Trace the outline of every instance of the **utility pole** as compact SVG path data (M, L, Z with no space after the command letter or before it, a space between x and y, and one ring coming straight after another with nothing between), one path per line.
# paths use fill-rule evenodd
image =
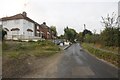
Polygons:
M86 25L84 23L84 31L86 29Z
M96 31L96 29L93 30L94 34L94 43L95 45L95 41L96 37L95 39L96 35L95 37Z

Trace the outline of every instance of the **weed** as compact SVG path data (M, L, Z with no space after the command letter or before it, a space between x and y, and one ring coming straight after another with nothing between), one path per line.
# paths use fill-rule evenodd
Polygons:
M117 61L118 63L118 54L115 54L111 52L102 51L102 50L95 48L86 43L83 43L82 45L84 49L86 49L92 54L98 57L99 58L103 59L109 62L110 62L115 65L118 66L117 63L118 65Z

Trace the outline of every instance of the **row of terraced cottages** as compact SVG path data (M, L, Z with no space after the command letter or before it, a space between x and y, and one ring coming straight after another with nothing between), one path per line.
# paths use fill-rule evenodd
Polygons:
M13 16L8 17L4 17L0 19L2 26L5 31L7 31L6 39L21 40L33 40L48 39L53 39L54 37L52 34L52 33L50 29L46 24L44 21L43 24L39 24L28 17L27 18L27 13L25 12L21 13L23 14L19 13L21 14L17 14Z

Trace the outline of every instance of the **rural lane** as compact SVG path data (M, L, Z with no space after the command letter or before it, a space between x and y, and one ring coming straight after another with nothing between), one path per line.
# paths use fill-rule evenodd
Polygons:
M72 44L69 48L63 51L63 53L59 54L56 55L46 60L43 60L43 62L37 61L36 62L35 66L33 67L33 71L28 74L26 74L26 75L22 77L25 78L114 78L118 77L118 69L113 66L92 56L83 50L80 50L81 48L80 44L76 43L77 44Z

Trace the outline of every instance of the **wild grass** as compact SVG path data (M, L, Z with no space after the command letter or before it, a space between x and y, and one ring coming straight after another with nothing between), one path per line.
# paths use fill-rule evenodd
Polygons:
M42 57L46 57L56 54L54 53L58 53L60 50L60 48L56 45L50 41L45 41L31 42L8 42L10 41L3 43L3 56L6 56L11 58L20 59L22 57L29 56Z
M0 56L2 56L2 42L0 40Z
M119 54L115 54L111 52L107 52L93 47L89 44L88 43L84 43L83 42L82 47L88 51L92 54L101 59L103 59L113 64L118 67L119 65L118 66L119 62L119 57L117 56L120 56Z
M113 46L104 46L98 43L94 44L93 43L89 43L90 46L95 46L93 47L99 48L104 50L109 51L113 53L118 53L119 49L119 47Z
M2 61L3 65L3 70L2 74L4 74L1 76L6 77L15 77L15 78L19 76L20 77L27 73L28 73L33 69L32 66L33 66L32 63L33 65L35 60L36 61L38 59L43 58L47 58L57 53L59 53L60 50L59 47L52 42L50 41L44 41L32 42L34 41L25 42L9 41L5 41L2 45L2 55L3 63Z

